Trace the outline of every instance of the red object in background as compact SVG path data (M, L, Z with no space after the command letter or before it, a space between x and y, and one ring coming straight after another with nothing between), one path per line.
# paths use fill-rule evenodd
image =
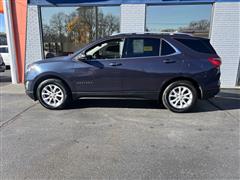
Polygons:
M3 8L3 4L2 0L0 0L0 13L3 13L4 12Z
M19 83L23 83L24 81L24 77L25 61L25 57L26 39L26 35L27 11L27 0L11 0L12 15L13 25L14 39L15 43L16 55L18 71L18 77Z

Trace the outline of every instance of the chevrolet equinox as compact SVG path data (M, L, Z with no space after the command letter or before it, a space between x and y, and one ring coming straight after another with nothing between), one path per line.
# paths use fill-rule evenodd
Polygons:
M165 107L174 112L189 112L193 107L198 99L205 99L213 97L219 92L220 86L220 70L221 60L211 45L208 39L192 36L187 34L173 33L164 33L160 34L154 33L145 33L141 34L133 33L131 34L119 34L101 39L87 45L83 48L71 55L66 57L56 57L35 62L27 67L25 79L25 83L26 93L34 100L38 100L45 108L52 109L63 109L70 101L83 97L112 97L141 98L161 101Z

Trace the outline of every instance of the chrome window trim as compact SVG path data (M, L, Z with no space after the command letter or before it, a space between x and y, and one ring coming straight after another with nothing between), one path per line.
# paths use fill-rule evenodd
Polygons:
M181 51L174 46L168 41L164 38L160 38L148 37L150 38L159 39L160 41L159 55L157 56L152 56L136 57L122 57L114 59L98 59L102 61L121 60L129 59L129 60L138 58L142 59L151 58L157 58L166 57L182 54ZM163 40L171 46L175 51L175 53L170 54L161 56L161 50L162 42ZM126 38L115 38L106 40L99 43L98 44L100 44L104 42L109 41L120 39L124 40L124 46L123 51L124 51L126 43L125 45L126 41L127 43L126 39L129 37L124 37ZM94 45L85 50L84 53L88 50L97 45L97 44L94 44ZM78 55L73 58L78 61L79 60L75 59ZM80 52L79 55L81 54ZM123 52L121 53L123 54Z

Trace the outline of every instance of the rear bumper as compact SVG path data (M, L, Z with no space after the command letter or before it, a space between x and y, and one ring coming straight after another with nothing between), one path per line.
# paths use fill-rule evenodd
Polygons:
M202 99L208 99L213 97L219 93L220 92L220 88L216 88L216 89L207 90L203 92L202 97Z

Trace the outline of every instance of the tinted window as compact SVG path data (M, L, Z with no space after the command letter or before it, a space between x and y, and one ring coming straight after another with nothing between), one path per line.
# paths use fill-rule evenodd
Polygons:
M204 46L208 47L211 52L216 54L216 52L210 43L210 40L208 39L202 39L202 42L206 45Z
M161 54L162 56L167 55L174 54L176 52L172 46L166 42L167 41L162 40L161 49Z
M7 38L5 33L0 32L0 45L7 45ZM1 27L1 26L0 26ZM1 29L1 28L0 28Z
M86 54L87 55L92 58L89 59L117 59L122 57L122 52L124 44L124 40L120 39L116 39L118 40L114 40L103 42L95 46L87 51Z
M6 47L1 47L0 49L0 53L8 53L8 48Z
M207 40L195 39L175 39L191 49L201 53L211 53L209 54L214 53L215 55L215 52L211 45L210 46L209 39L207 43Z
M130 38L129 40L128 38L128 43L126 51L126 57L144 57L159 56L160 40L161 39L147 38Z

